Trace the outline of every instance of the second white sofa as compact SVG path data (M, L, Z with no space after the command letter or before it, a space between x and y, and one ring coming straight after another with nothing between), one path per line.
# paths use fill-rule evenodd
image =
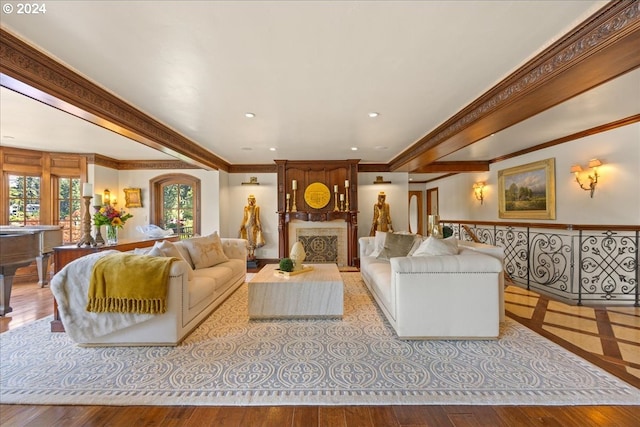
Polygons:
M454 255L392 257L387 260L375 255L375 237L363 237L359 239L360 251L360 268L363 279L379 306L400 338L411 339L489 339L499 337L499 322L503 319L504 309L502 261L505 253L499 247L468 242L458 242L459 253Z

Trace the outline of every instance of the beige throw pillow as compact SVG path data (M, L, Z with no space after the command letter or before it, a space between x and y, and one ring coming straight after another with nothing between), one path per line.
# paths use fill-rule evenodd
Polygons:
M184 246L186 246L196 269L211 267L224 262L228 261L228 257L224 253L220 237L216 231L212 234L204 237L194 238L183 241Z
M190 239L185 239L187 240L182 240L174 243L175 248L178 250L184 259L190 266L193 270L194 266L194 265L190 255L187 248L184 244L185 241Z
M413 254L413 256L429 256L450 255L454 255L458 254L457 238L439 239L431 236L427 238Z
M150 252L147 253L147 255L154 256L160 256L177 258L179 260L185 261L189 267L188 274L188 278L190 281L193 277L193 270L191 267L190 263L185 260L181 253L173 243L168 241L157 241L154 245Z

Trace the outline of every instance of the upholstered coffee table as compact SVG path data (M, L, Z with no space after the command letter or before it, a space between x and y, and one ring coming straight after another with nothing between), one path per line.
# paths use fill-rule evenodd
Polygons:
M276 275L277 264L268 264L258 272L248 284L248 311L250 319L273 318L343 317L343 282L336 264L308 264L313 270L300 274L284 277Z

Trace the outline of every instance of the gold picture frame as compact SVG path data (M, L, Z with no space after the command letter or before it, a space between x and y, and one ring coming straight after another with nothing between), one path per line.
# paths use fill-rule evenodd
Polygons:
M125 194L125 208L133 208L142 207L141 190L140 188L128 188L123 190Z
M555 159L552 158L498 171L499 213L499 218L518 219L555 219Z

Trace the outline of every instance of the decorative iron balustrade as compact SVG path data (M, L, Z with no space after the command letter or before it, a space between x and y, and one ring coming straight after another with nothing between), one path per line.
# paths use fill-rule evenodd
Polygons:
M550 226L534 223L481 222L442 220L442 224L452 228L456 237L463 240L473 240L503 247L505 251L505 271L513 282L542 293L579 305L586 303L599 304L640 306L639 285L639 260L640 226L604 226L554 224Z

